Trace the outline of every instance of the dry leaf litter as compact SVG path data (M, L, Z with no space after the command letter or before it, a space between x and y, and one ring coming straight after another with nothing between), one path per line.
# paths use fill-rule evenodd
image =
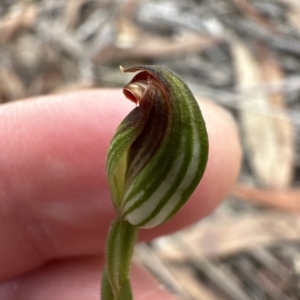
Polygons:
M196 0L179 1L163 0L154 1L140 0L85 0L63 1L58 0L26 1L3 0L0 4L0 97L1 103L38 95L99 87L122 87L128 80L119 72L118 65L154 64L165 65L182 76L197 96L210 99L230 110L238 123L244 152L244 159L239 181L223 204L210 217L179 233L136 247L135 259L157 277L167 289L187 300L270 300L295 300L300 298L300 146L300 2L296 0Z

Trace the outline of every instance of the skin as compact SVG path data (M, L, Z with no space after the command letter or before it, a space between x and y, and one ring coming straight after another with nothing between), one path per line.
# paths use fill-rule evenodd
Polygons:
M110 198L105 171L105 159L109 143L117 126L135 105L126 99L120 90L91 90L24 100L0 106L0 139L1 143L0 160L0 299L13 300L94 300L99 299L99 289L106 233L115 213ZM236 128L229 115L220 108L206 101L201 101L200 106L206 121L210 142L210 151L208 165L203 179L189 201L170 222L153 229L140 231L140 240L144 241L178 230L195 222L207 215L218 205L229 191L236 178L239 169L241 154ZM177 298L169 294L141 267L133 266L132 273L133 290L137 300L169 300Z

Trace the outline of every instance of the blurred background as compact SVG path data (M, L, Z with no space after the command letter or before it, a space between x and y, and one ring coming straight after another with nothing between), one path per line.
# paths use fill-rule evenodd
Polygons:
M208 218L181 232L137 247L135 258L160 280L167 289L187 300L273 300L300 299L300 141L299 137L300 123L300 0L294 0L133 0L74 0L70 1L52 0L0 0L0 103L38 95L99 87L124 87L129 78L120 72L119 65L126 67L142 64L155 64L167 66L182 77L197 96L216 102L230 111L238 124L244 152L243 164L238 182L222 205Z

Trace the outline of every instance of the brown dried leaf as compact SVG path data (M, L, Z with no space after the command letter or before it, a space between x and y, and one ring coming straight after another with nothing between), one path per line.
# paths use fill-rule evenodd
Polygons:
M275 207L282 209L287 210L294 212L300 212L300 189L295 189L282 191L274 190L265 190L259 189L242 184L237 184L232 190L231 192L233 195L245 200L251 201L259 204L264 205Z
M276 109L276 118L272 118L271 125L274 132L274 163L273 171L278 172L277 176L273 178L274 182L270 186L281 188L285 188L289 187L291 182L292 182L295 156L295 129L293 124L288 115L285 105L285 100L283 94L278 92L276 93L269 94L266 99L270 105ZM272 55L266 47L262 45L260 53L260 64L263 82L267 83L279 81L284 77L282 71Z
M293 171L294 154L294 129L285 108L283 95L279 93L267 95L258 92L253 95L245 95L245 100L240 103L241 113L241 121L245 142L249 156L249 160L256 176L263 185L274 188L287 188L291 183ZM238 41L233 44L233 54L237 76L237 88L251 90L263 83L267 83L280 80L282 76L280 69L266 48L262 48L258 59L254 56L245 45Z

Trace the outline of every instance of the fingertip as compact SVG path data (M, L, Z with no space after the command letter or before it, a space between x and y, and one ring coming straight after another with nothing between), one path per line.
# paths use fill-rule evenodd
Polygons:
M105 169L105 159L108 146L116 127L132 108L132 104L126 100L119 90L94 90L61 95L55 95L20 101L0 106L0 138L2 145L0 156L0 218L6 226L0 228L0 235L3 242L0 245L0 278L6 278L35 267L49 259L62 256L94 253L102 250L109 224L115 213L110 198Z
M107 230L111 221L115 214L110 198L105 169L105 160L109 143L119 123L135 106L125 98L119 90L93 90L52 96L5 105L0 108L0 139L3 145L0 154L0 217L6 226L0 229L0 235L3 241L0 247L0 278L7 278L31 269L52 258L96 253L103 250ZM170 222L152 230L143 230L141 236L143 240L172 232L199 220L213 210L227 194L238 173L241 153L236 129L228 115L220 108L206 101L201 101L200 104L207 127L210 144L209 161L202 181L189 201Z

